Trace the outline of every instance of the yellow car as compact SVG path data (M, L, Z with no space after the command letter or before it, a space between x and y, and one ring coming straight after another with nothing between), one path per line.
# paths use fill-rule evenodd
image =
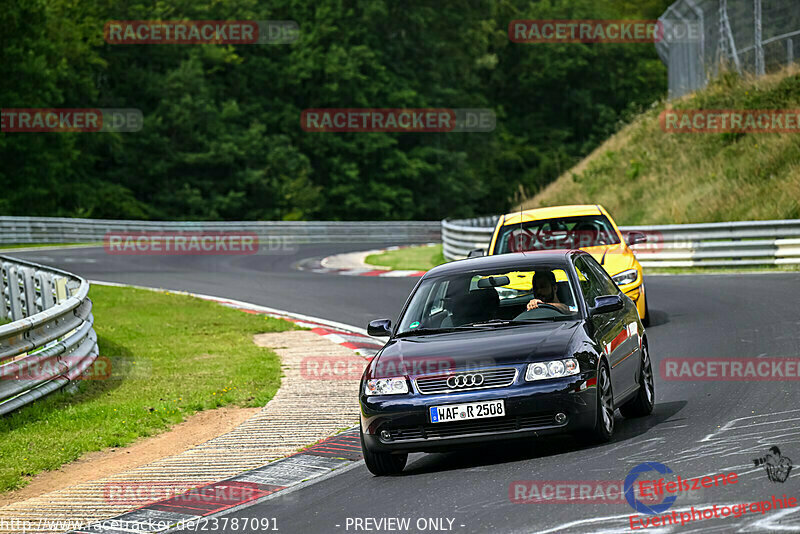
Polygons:
M642 268L629 246L647 240L646 235L640 232L629 232L626 240L607 211L601 205L572 205L534 209L506 214L499 220L492 237L488 255L536 250L581 249L589 253L601 264L624 293L632 299L645 326L649 324L649 317ZM531 281L519 281L523 285Z

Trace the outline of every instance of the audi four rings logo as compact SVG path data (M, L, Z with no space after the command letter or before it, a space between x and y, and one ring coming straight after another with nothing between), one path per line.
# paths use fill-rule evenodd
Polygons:
M482 374L464 374L460 375L454 375L449 377L446 382L448 387L452 389L459 388L478 386L482 385L484 381L484 378Z

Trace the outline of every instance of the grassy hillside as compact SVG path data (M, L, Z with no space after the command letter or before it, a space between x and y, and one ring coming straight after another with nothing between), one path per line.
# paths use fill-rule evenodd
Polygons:
M659 125L658 116L665 109L800 109L800 73L794 68L759 80L743 79L733 74L726 74L702 91L668 103L658 103L608 140L579 164L523 204L523 209L562 204L600 203L604 205L620 224L654 224L800 218L800 134L775 134L665 133Z

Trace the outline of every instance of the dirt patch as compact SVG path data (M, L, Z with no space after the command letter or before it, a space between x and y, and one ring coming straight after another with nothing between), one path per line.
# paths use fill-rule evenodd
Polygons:
M76 461L65 465L55 471L45 471L33 477L28 485L21 489L0 495L0 506L40 496L46 493L66 488L80 483L105 477L143 465L158 459L177 454L230 431L260 411L263 408L248 408L224 407L218 409L200 412L188 418L168 431L153 437L144 439L126 447L88 453Z

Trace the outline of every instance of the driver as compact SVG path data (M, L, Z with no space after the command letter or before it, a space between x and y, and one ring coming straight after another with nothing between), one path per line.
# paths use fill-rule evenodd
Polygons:
M567 305L559 301L556 291L556 282L554 273L551 271L537 271L533 277L533 285L534 294L540 298L535 298L529 301L527 305L527 310L537 309L542 304L547 304L553 306L563 313L569 313L569 309Z

